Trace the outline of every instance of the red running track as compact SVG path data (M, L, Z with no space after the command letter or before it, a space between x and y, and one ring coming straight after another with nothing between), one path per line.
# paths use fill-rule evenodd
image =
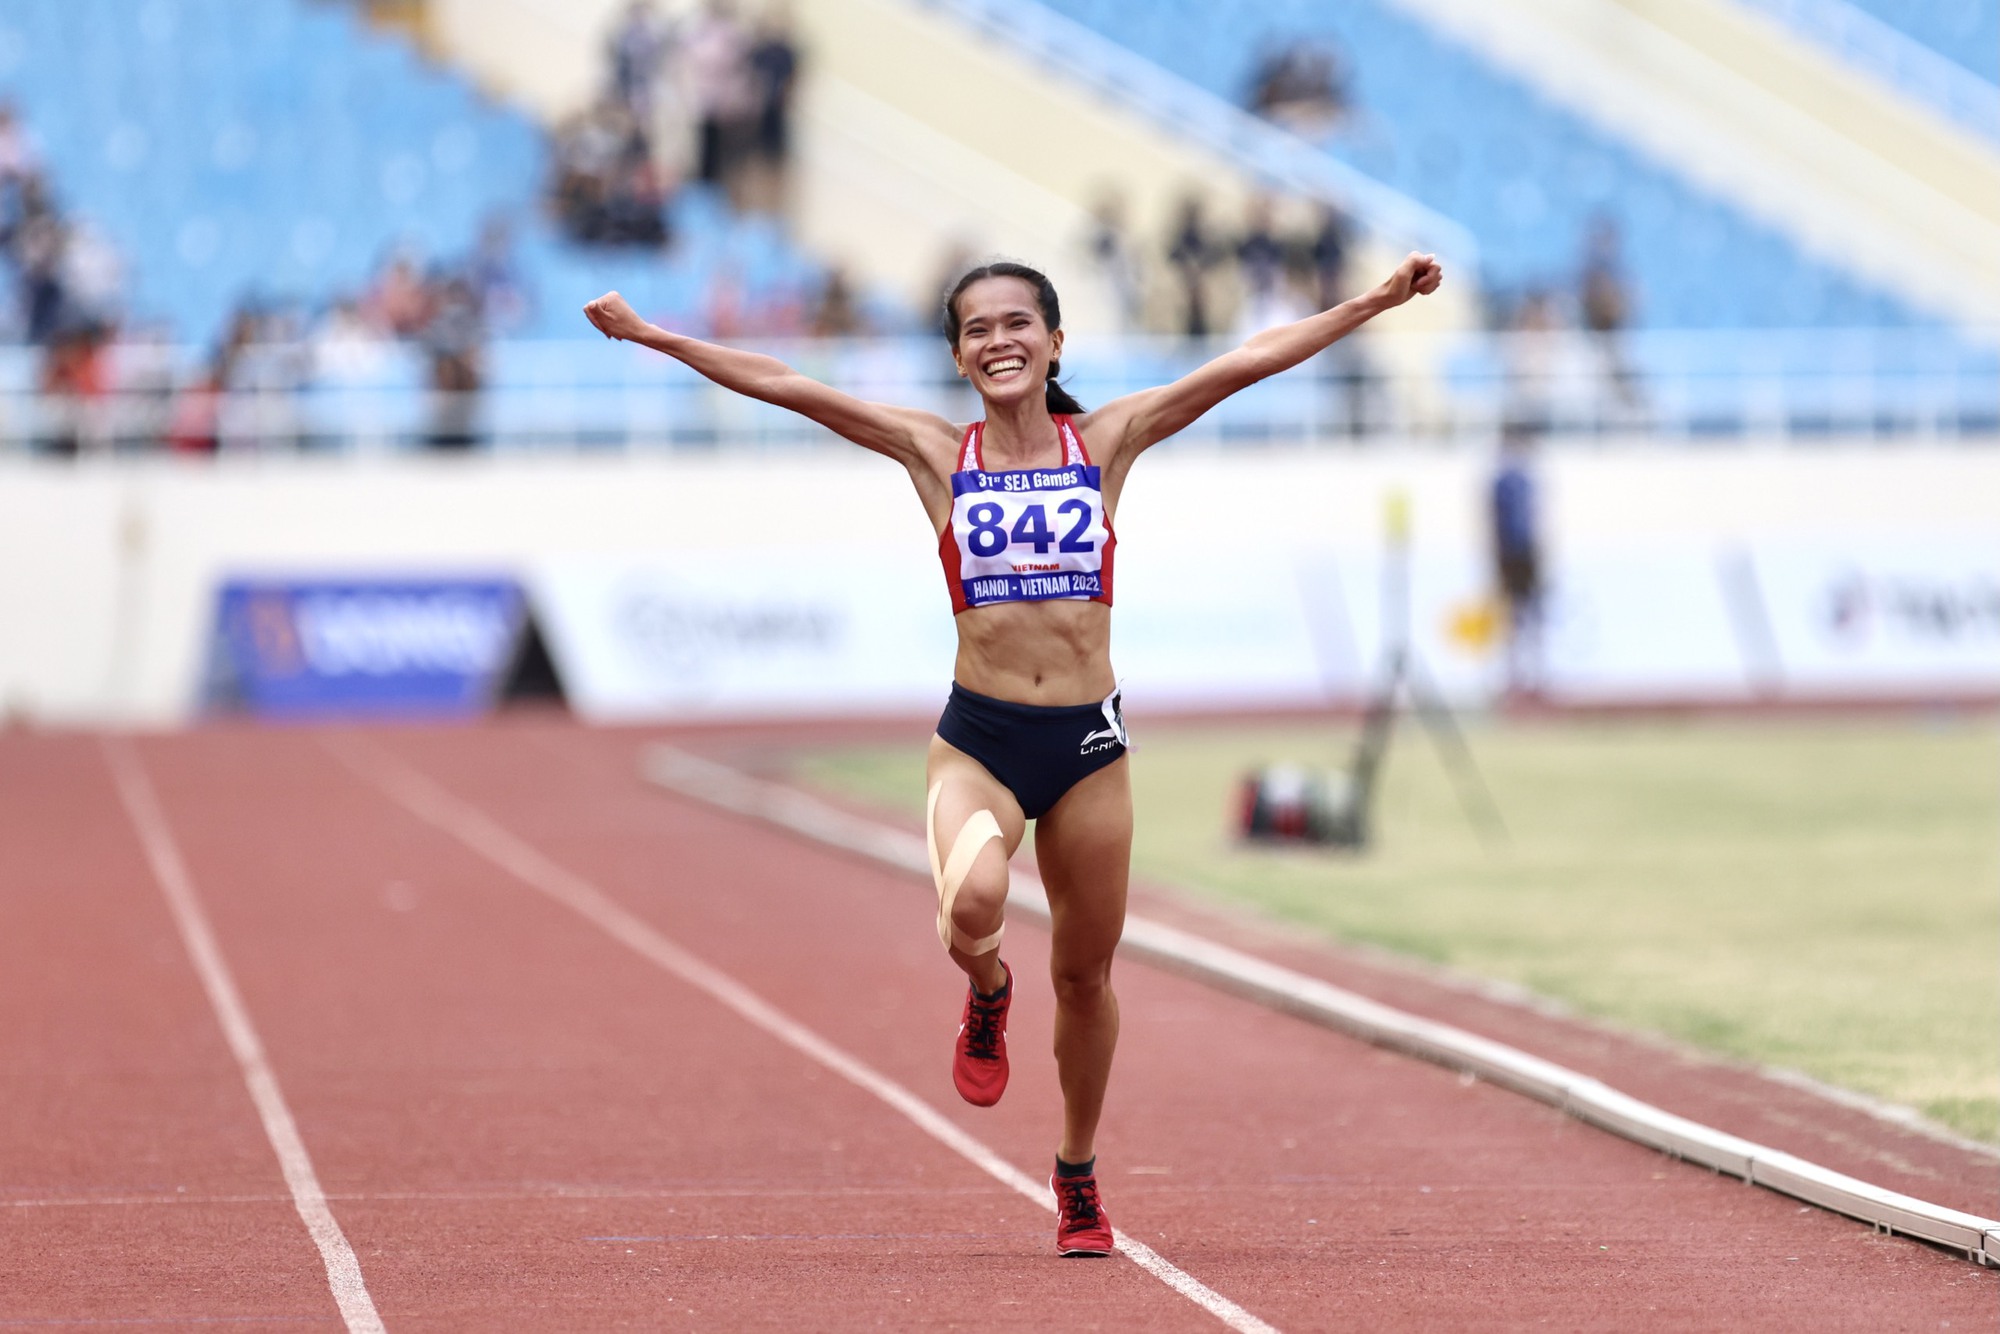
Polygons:
M1034 983L1047 938L1017 922L1008 952L1024 982L1012 1019L1014 1086L990 1112L957 1103L947 1073L961 986L936 944L925 885L646 788L634 775L640 737L535 720L481 729L347 733L215 729L133 741L373 1302L390 1330L989 1328L1214 1330L1218 1321L1131 1263L1057 1260L1049 1215L860 1090L408 810L341 755L408 766L794 1020L899 1083L1031 1176L1045 1172L1058 1126L1048 990ZM2000 1314L2000 1280L1962 1261L1620 1142L1537 1104L1129 962L1117 976L1126 1024L1100 1154L1108 1204L1119 1226L1213 1289L1280 1329L1989 1329ZM342 1328L329 1283L94 737L12 734L0 738L0 1052L0 1327Z

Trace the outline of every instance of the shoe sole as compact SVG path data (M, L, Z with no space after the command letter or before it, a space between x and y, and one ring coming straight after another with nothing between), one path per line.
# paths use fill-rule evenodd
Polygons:
M1059 1248L1059 1257L1068 1258L1107 1258L1114 1254L1113 1249Z

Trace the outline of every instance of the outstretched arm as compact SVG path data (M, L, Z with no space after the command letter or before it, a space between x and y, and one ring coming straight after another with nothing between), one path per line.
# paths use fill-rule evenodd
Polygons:
M1317 315L1256 334L1241 347L1217 357L1172 384L1131 394L1109 402L1088 417L1094 435L1112 440L1116 454L1127 461L1141 451L1187 427L1221 401L1252 384L1302 363L1384 311L1400 306L1415 296L1436 292L1443 272L1434 255L1412 253L1376 288Z
M608 338L640 344L674 358L726 389L797 412L855 443L910 466L921 457L920 439L928 433L952 437L956 429L942 418L921 411L863 401L803 375L777 359L669 332L640 318L615 290L585 305L584 314Z

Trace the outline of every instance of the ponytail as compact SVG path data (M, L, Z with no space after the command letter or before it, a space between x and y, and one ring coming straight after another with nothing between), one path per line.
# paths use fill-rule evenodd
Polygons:
M1047 409L1051 415L1082 415L1086 410L1056 381L1060 370L1060 358L1051 361L1045 388Z
M958 298L973 282L992 277L1011 277L1026 282L1035 293L1037 305L1048 330L1052 333L1061 328L1059 299L1052 283L1046 275L1026 265L1009 261L997 261L973 268L958 279L947 296L944 305L942 327L949 344L956 348L960 332L960 319L957 307ZM1061 369L1058 357L1050 362L1045 391L1048 412L1057 415L1080 415L1086 410L1056 381Z

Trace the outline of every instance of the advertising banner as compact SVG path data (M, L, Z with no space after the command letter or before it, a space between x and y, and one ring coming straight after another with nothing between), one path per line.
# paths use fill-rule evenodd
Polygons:
M242 709L267 717L395 716L448 718L480 714L491 707L520 645L527 617L521 589L513 579L232 579L219 589L204 700L210 709Z
M689 551L629 557L577 556L548 559L533 566L528 579L550 650L572 706L585 717L606 721L690 716L885 711L941 706L949 690L955 647L948 595L936 561L913 560L906 550L860 547Z
M1124 547L1119 551L1112 636L1113 663L1127 686L1128 706L1202 709L1312 704L1342 693L1353 668L1345 643L1337 581L1323 560L1285 549L1232 548L1224 561L1187 551Z
M1736 701L1750 697L1752 682L1739 632L1739 614L1717 553L1705 544L1570 553L1555 564L1544 599L1543 690L1552 701L1583 704Z
M1751 556L1769 625L1771 644L1787 693L1908 695L1943 694L2000 695L2000 537L1925 535L1894 538L1849 537L1760 541L1751 545Z
M585 716L602 720L941 709L952 679L956 640L947 588L935 561L912 558L907 548L858 547L698 551L633 557L572 556L538 563L529 577L537 614L572 706ZM1312 703L1328 696L1328 667L1305 608L1310 583L1298 558L1283 552L1217 562L1121 550L1116 574L1113 661L1132 699L1168 707L1239 707L1264 703Z

